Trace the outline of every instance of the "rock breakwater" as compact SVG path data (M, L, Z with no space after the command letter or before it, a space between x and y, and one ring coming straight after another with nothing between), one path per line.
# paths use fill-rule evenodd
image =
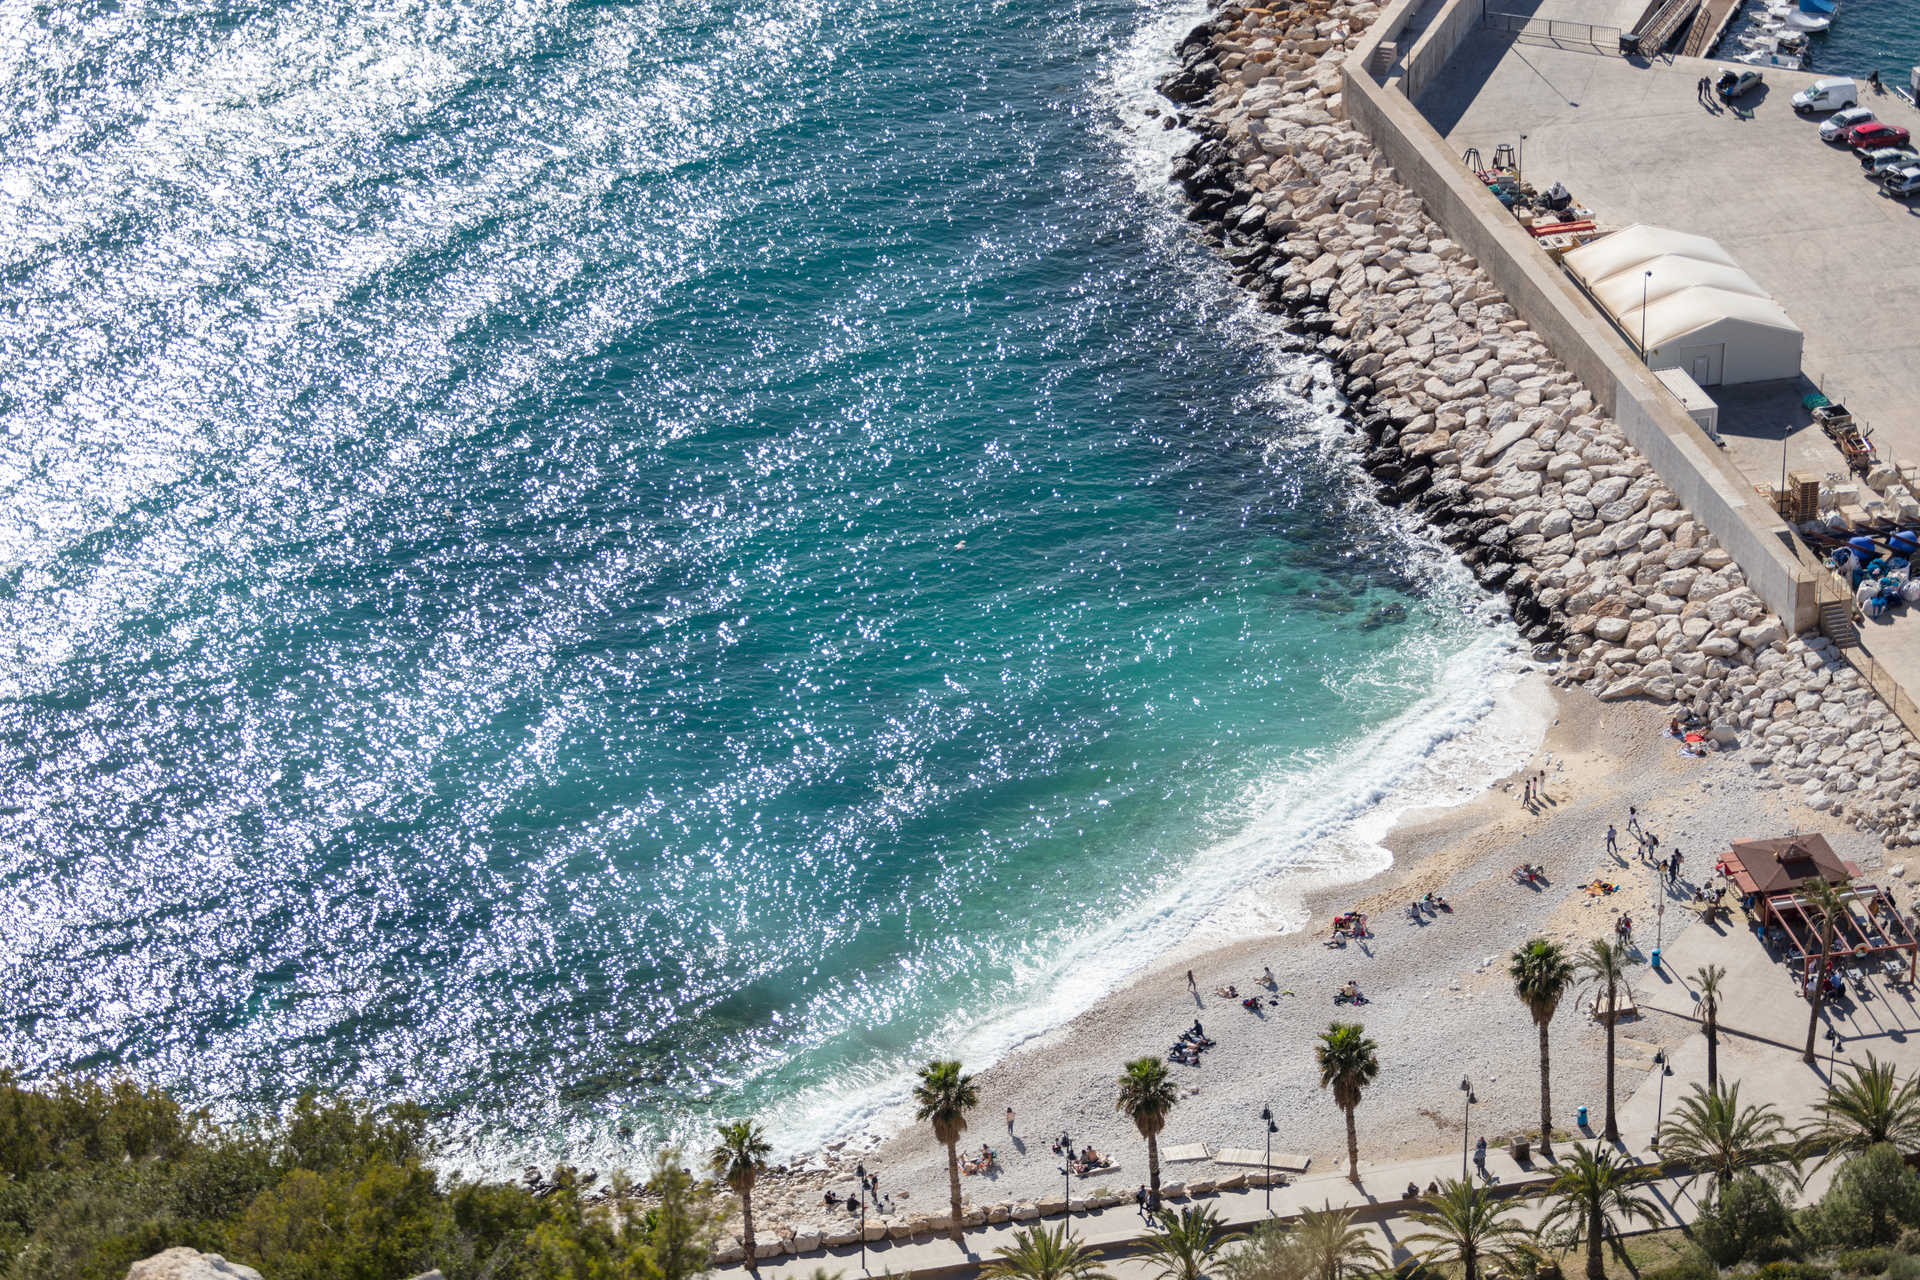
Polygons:
M1341 65L1381 8L1370 0L1300 0L1263 6L1225 5L1191 31L1177 48L1179 64L1159 85L1197 141L1175 161L1172 177L1186 193L1189 214L1234 269L1236 281L1284 318L1286 346L1325 358L1320 376L1342 391L1383 501L1419 512L1454 547L1485 589L1503 592L1537 659L1558 661L1557 680L1611 700L1643 697L1690 710L1781 784L1800 786L1811 805L1881 834L1889 847L1920 842L1920 798L1905 782L1920 760L1920 746L1838 651L1819 635L1794 636L1749 587L1739 568L1508 303L1488 275L1447 235L1364 136L1344 121Z

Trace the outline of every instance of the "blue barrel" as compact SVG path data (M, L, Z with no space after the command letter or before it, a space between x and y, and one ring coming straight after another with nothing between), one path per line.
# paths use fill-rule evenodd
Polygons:
M1920 550L1920 536L1909 530L1904 530L1890 537L1889 542L1891 549L1900 555L1910 557Z
M1650 965L1656 971L1660 970L1661 962L1661 949L1655 946L1650 953Z
M1872 559L1877 553L1877 546L1872 538L1864 536L1856 536L1848 540L1848 545L1865 559Z
M1588 1125L1588 1109L1586 1105L1582 1104L1577 1107L1576 1120L1576 1126L1584 1130Z

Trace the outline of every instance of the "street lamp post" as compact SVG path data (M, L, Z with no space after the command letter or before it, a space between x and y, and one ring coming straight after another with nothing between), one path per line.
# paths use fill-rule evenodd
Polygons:
M1657 1050L1654 1056L1654 1061L1660 1074L1657 1087L1656 1120L1654 1136L1650 1144L1653 1148L1658 1149L1660 1131L1663 1114L1664 1092L1664 1079L1673 1072L1668 1062L1664 1050Z
M1064 1160L1065 1216L1071 1218L1071 1188L1072 1166L1074 1158L1071 1140L1067 1132L1063 1131L1060 1139Z
M1459 1087L1465 1095L1463 1119L1462 1182L1468 1181L1468 1152L1470 1137L1470 1115L1471 1107L1477 1100L1469 1079L1464 1076Z
M1278 1131L1269 1106L1264 1105L1260 1117L1265 1124L1265 1155L1263 1163L1266 1213L1271 1217L1271 1145L1272 1135Z
M1528 135L1521 133L1518 151L1517 166L1517 176L1520 182L1524 183L1524 144Z
M1640 342L1643 364L1650 365L1646 345L1646 315L1648 284L1653 274L1651 270L1646 270L1643 276L1643 292Z

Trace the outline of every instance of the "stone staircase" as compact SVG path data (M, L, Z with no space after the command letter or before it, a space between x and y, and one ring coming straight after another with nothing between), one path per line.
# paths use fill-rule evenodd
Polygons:
M1852 620L1850 607L1844 602L1830 600L1820 603L1818 610L1818 627L1821 633L1841 649L1858 648L1861 641L1856 624Z

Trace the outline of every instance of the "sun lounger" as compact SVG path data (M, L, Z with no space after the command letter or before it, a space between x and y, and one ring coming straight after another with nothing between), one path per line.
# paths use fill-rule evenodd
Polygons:
M1162 1148L1161 1157L1164 1162L1175 1163L1196 1161L1208 1159L1211 1153L1205 1143L1185 1143Z

